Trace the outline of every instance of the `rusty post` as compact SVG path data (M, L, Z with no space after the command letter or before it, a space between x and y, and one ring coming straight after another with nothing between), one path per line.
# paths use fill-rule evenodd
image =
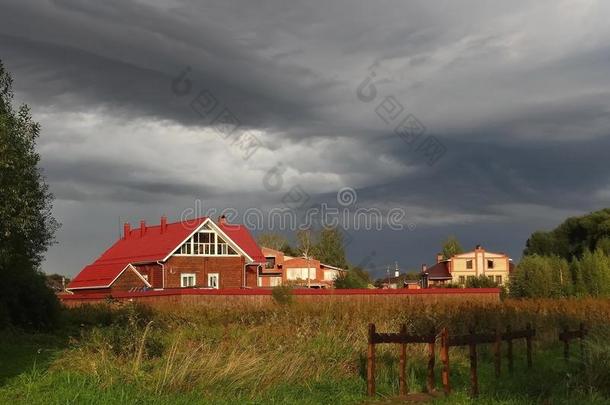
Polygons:
M501 334L497 328L495 331L494 353L495 361L494 363L495 367L495 377L498 378L500 377L501 369L501 341L502 337Z
M469 353L470 361L471 387L471 397L478 397L478 387L477 364L477 357L476 344L474 338L474 330L471 328L470 333Z
M435 361L435 342L428 342L428 366L427 381L426 388L429 393L433 392L435 385L435 377L434 373ZM431 336L434 336L435 334L433 329Z
M569 331L567 327L565 327L563 328L564 336L563 334L564 340L564 360L567 362L569 359L569 342L568 333Z
M508 325L506 329L507 337L507 353L508 367L509 373L513 374L513 349L512 334L512 330L510 325Z
M367 392L369 396L375 396L375 342L374 338L375 334L375 326L372 322L368 327L368 341L367 364Z
M399 375L399 396L407 396L406 375L406 344L401 342L400 347L400 361L399 368L400 366ZM406 324L402 324L400 330L400 334L404 336L407 334L407 329Z
M443 364L442 373L442 382L445 394L448 395L450 394L451 390L449 378L449 341L447 328L443 328L441 335L441 360Z
M532 369L532 328L531 323L527 323L526 329L528 333L526 338L527 352L527 365L528 369Z

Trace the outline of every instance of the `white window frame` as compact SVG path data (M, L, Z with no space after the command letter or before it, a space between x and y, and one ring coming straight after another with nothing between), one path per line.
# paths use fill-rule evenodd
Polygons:
M219 288L220 280L219 273L208 273L207 278L207 284L208 288L220 289ZM211 286L210 280L214 277L216 278L216 286Z
M240 255L227 241L214 230L209 228L207 229L201 229L193 234L189 239L182 244L175 254L177 256L207 256L236 257ZM210 241L206 243L199 242L195 243L195 237L199 234L210 234ZM197 253L195 253L195 247L197 247ZM233 250L233 254L229 252Z
M196 274L194 273L181 273L180 276L180 284L182 288L196 287ZM193 281L193 284L191 285L185 285L185 279L190 278L192 277Z

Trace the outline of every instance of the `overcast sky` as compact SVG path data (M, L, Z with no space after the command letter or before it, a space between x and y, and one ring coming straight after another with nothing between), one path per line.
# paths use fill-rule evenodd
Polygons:
M17 101L29 104L42 127L39 145L44 171L56 199L54 213L63 225L43 267L46 272L73 275L116 240L120 221L157 223L162 213L177 221L185 210L235 209L283 207L304 191L309 203L335 202L337 191L348 186L357 192L355 207L404 210L404 230L349 231L348 259L353 263L364 262L378 273L395 260L404 269L432 263L443 239L454 233L467 249L479 243L493 251L507 252L517 261L531 231L553 228L566 217L610 206L610 26L608 1L327 1L288 2L282 1L145 1L4 0L0 17L0 58L13 75ZM225 138L213 118L227 110L241 125ZM398 136L394 130L405 117L412 117L407 136ZM270 185L272 168L281 167L281 182ZM257 147L244 148L233 139L255 140ZM184 72L188 82L176 79Z

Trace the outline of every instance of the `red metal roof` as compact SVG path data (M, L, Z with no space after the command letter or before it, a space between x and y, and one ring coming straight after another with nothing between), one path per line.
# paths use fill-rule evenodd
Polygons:
M254 262L261 263L265 263L266 259L257 243L252 236L249 231L245 226L236 224L230 224L222 222L216 225L249 256L251 257Z
M118 240L93 263L85 267L68 285L67 289L92 288L103 288L109 286L128 264L146 263L162 261L169 255L197 228L208 218L203 217L197 219L172 223L168 223L162 233L160 225L152 226L146 226L143 234L140 228L131 230L126 237ZM260 249L248 230L243 225L225 224L218 224L219 228L249 256L256 262L266 262Z

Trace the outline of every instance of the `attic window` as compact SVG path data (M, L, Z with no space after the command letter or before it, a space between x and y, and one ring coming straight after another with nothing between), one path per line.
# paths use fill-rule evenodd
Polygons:
M225 255L232 256L237 256L238 254L232 247L215 232L212 230L201 230L195 234L181 246L177 253L177 254L182 255L211 256Z

